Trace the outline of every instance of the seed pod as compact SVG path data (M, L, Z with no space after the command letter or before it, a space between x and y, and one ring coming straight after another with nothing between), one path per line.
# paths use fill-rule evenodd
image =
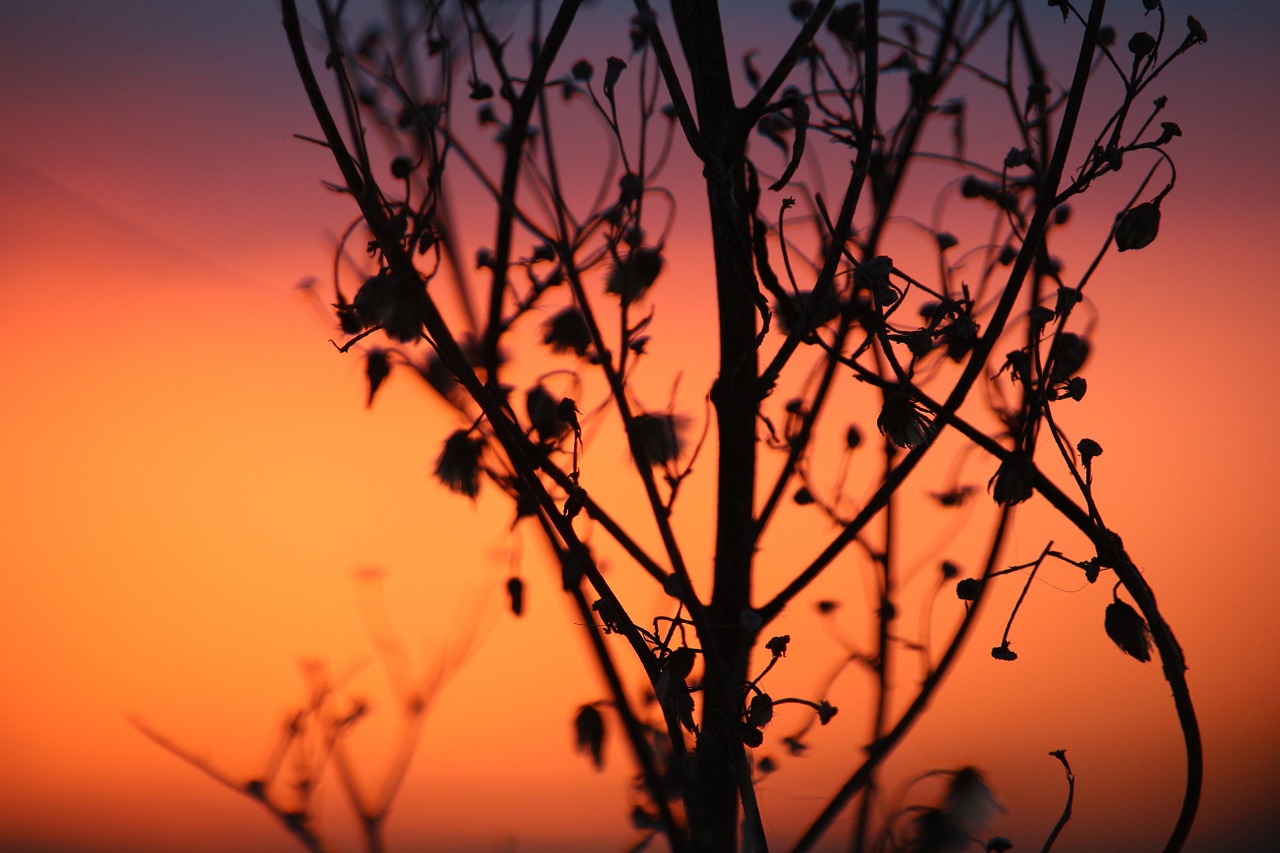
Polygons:
M1130 209L1121 216L1115 227L1114 235L1118 251L1122 252L1144 248L1153 242L1157 235L1160 221L1160 210L1157 202L1146 202Z
M1123 652L1142 662L1148 662L1150 658L1150 640L1149 629L1143 617L1127 603L1115 600L1106 608L1104 626L1107 634Z
M513 614L518 617L522 616L524 607L524 584L521 578L517 577L510 577L506 584L506 588L508 595L510 608Z

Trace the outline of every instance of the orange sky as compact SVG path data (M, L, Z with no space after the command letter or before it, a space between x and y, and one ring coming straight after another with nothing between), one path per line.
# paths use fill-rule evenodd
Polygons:
M360 617L359 568L383 569L390 616L419 667L446 666L451 678L435 697L415 763L387 829L391 849L553 849L566 838L582 850L628 843L628 766L617 742L602 776L572 751L569 722L578 705L601 696L584 642L531 533L510 537L508 508L494 495L473 504L440 491L429 472L452 417L408 378L394 379L366 411L361 362L333 353L328 322L293 284L328 268L327 240L351 211L317 182L333 174L323 152L289 137L313 129L270 1L190 5L0 1L0 286L6 323L0 402L0 849L28 851L283 850L293 843L257 808L161 750L127 722L136 715L240 779L259 771L283 717L304 693L298 662L321 658L337 673L364 664L350 686L376 708L357 742L370 788L396 730L390 695ZM1268 393L1277 362L1276 138L1276 14L1241 3L1170 3L1172 22L1193 11L1211 38L1168 77L1180 177L1155 245L1111 259L1091 288L1102 312L1088 395L1069 426L1101 441L1098 497L1150 580L1186 652L1206 745L1206 795L1191 851L1249 850L1280 831L1275 811L1280 642L1272 614L1280 589L1269 555L1280 454L1267 436L1280 411ZM893 781L939 766L981 765L1007 809L995 829L1034 850L1058 816L1064 781L1046 751L1066 747L1077 775L1076 815L1055 850L1152 849L1175 815L1181 762L1174 714L1158 670L1123 658L1100 631L1105 584L1081 590L1077 575L1056 568L1034 587L1013 634L1022 659L1011 667L988 658L1020 584L999 587L969 655L890 768ZM861 730L832 727L761 789L770 828L791 839L850 761ZM710 339L697 316L698 246L674 241L671 268L686 271L684 297L660 305L650 372L656 409L682 367L682 400L698 400L700 375L691 341ZM843 611L834 629L810 618L805 597L778 624L813 650L790 657L778 681L804 692L839 657L826 632L851 631L857 614ZM531 589L528 617L510 619L499 592L517 543ZM1028 561L1062 531L1037 523L1034 504L1008 546L1008 563ZM355 850L342 793L332 784L321 792L325 833ZM586 478L626 468L621 451L602 441L583 461ZM779 583L778 554L809 547L799 532L762 553L764 584ZM1067 238L1078 270L1100 226L1083 218ZM446 639L475 630L474 645L445 651ZM853 718L860 682L841 686ZM744 40L754 20L731 22Z

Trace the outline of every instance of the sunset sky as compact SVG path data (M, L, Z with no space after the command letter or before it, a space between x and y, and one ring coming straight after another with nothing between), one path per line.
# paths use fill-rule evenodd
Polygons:
M361 360L334 352L332 320L299 281L328 274L333 241L354 210L319 183L336 175L326 151L292 137L316 132L272 1L0 0L0 318L6 316L0 398L0 851L267 851L299 849L264 811L146 739L130 721L140 720L242 782L259 773L283 721L306 695L300 662L319 661L375 709L358 734L358 770L372 792L395 747L397 714L368 626L379 576L389 617L421 679L441 674L412 769L388 822L389 849L624 849L634 838L628 757L614 741L603 774L573 750L570 722L578 706L604 695L576 619L530 530L512 535L510 510L496 493L472 502L442 490L430 475L442 439L461 423L419 383L397 373L368 410ZM1261 851L1280 834L1280 627L1280 577L1271 554L1277 516L1280 332L1277 139L1280 134L1280 11L1271 3L1170 0L1171 27L1194 13L1210 35L1159 86L1184 134L1172 147L1179 173L1155 244L1108 260L1091 288L1101 316L1077 426L1106 447L1096 469L1106 514L1147 576L1186 654L1205 743L1207 785L1189 851ZM1047 752L1065 747L1077 777L1075 814L1055 851L1158 849L1176 814L1183 761L1176 719L1158 666L1126 659L1102 634L1101 613L1111 591L1056 568L1034 587L1014 632L1021 659L1013 666L989 658L1021 583L1000 587L963 662L889 769L890 794L932 767L980 766L1005 808L992 830L1036 850L1060 813L1065 782ZM685 264L685 291L661 304L654 328L653 409L683 367L682 399L698 401L715 343L698 310L708 304L704 247L678 234L670 265ZM799 768L761 787L780 838L792 840L857 758L861 729L821 740ZM601 0L584 13L609 40L571 42L563 62L626 52L625 3ZM766 40L787 5L756 0L727 21L733 57ZM322 828L338 849L357 849L346 801L332 782L320 790ZM1007 552L1008 564L1030 561L1057 534L1034 504ZM1111 208L1072 224L1069 264L1080 270ZM512 619L500 591L516 560L531 589L528 616ZM786 675L799 690L818 681L839 653L821 646ZM621 448L602 445L583 464L626 470ZM792 634L826 637L797 604ZM1028 4L1050 25L1058 11Z

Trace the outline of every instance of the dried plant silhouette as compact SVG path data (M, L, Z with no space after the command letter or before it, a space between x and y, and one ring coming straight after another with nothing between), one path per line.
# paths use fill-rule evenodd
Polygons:
M1180 850L1194 819L1201 783L1201 745L1181 651L1148 583L1093 493L1103 447L1075 434L1097 310L1089 285L1104 256L1152 245L1177 174L1170 151L1181 134L1154 85L1168 65L1207 38L1197 20L1169 21L1161 1L931 0L892 10L880 3L782 2L790 27L731 57L722 18L746 8L707 0L622 4L393 0L377 22L325 0L300 15L294 0L283 0L284 29L320 134L302 137L330 152L340 176L328 185L357 207L335 254L331 285L340 351L365 360L369 406L388 383L416 376L451 410L453 421L429 424L440 442L435 477L464 498L506 496L515 526L544 541L595 657L606 695L583 704L573 722L582 752L600 766L606 739L620 738L635 765L642 799L631 814L643 842L660 837L674 850L767 849L766 800L756 783L807 748L815 726L840 726L864 748L793 845L810 850L843 814L852 849L1008 849L1007 838L976 839L995 802L979 771L966 767L922 776L921 787L941 783L935 805L893 801L877 782L885 761L924 713L969 640L989 641L994 659L1015 662L1014 622L1038 573L1059 570L1115 584L1109 606L1080 618L1139 662L1159 659L1185 739L1186 793L1165 849ZM806 696L772 686L797 650L784 630L801 608L843 644L843 662ZM1090 257L1061 260L1050 248L1077 208L1117 191L1126 195ZM715 344L707 381L660 366L695 348L660 336L663 320L703 309L698 321ZM1020 506L1033 498L1056 511L1056 525L1032 554L1006 554ZM1002 638L971 637L990 588L1025 579ZM547 588L517 573L506 584L514 617ZM1069 781L1068 803L1043 848L1050 848L1070 819L1075 782L1063 750L1055 750ZM617 439L634 464L625 472L590 451ZM682 271L679 248L701 239L710 264ZM866 707L837 709L830 697L856 679ZM688 544L694 526L710 530L709 555ZM285 810L268 804L304 842L315 843ZM1049 68L1043 40L1069 63Z

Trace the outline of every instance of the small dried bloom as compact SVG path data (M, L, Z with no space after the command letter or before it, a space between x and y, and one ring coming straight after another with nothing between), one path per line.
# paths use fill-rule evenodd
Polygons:
M626 62L618 57L614 56L610 56L606 61L606 71L602 87L606 97L612 100L615 86L622 72L627 66Z
M407 344L421 338L427 303L425 284L414 275L395 275L386 269L365 280L350 305L362 330L381 325L388 337ZM346 331L348 321L339 311Z
M1154 144L1162 145L1167 143L1176 137L1180 137L1183 135L1179 125L1174 122L1161 122L1161 134Z
M961 313L950 323L942 328L942 334L947 346L947 354L953 361L960 362L972 349L978 338L978 326L969 314Z
M1103 450L1100 444L1094 440L1086 437L1081 439L1077 445L1077 449L1081 457L1083 464L1087 466L1091 464L1092 460L1098 456L1102 455Z
M766 648L775 658L785 656L790 639L790 635L779 635L771 638L766 644Z
M1018 450L1002 461L1000 466L990 483L994 500L1000 505L1014 505L1028 500L1034 493L1035 468L1030 455L1024 451Z
M956 590L957 597L961 600L968 601L973 601L977 599L981 593L982 583L981 579L971 578L966 578L961 580L957 583Z
M972 767L964 767L951 774L951 779L947 787L946 800L947 810L956 821L971 830L975 830L985 825L996 811L1000 809L993 792L987 784L980 771Z
M1060 316L1065 316L1077 304L1083 299L1080 289L1064 286L1060 286L1057 292L1055 303L1055 313Z
M526 392L526 408L530 423L540 442L553 442L564 436L569 429L569 424L560 417L559 402L542 384L536 384Z
M1087 339L1080 335L1068 332L1061 332L1056 338L1051 353L1052 365L1050 373L1054 382L1064 381L1075 375L1085 364L1090 353L1090 345Z
M1148 662L1150 658L1150 633L1146 622L1136 610L1125 602L1115 600L1106 608L1104 626L1107 634L1123 652L1142 662Z
M633 418L632 422L633 434L638 444L642 447L648 462L652 465L664 464L675 461L682 451L684 442L681 433L685 426L686 420L683 416L667 413L643 413Z
M586 82L590 80L593 74L593 65L587 59L580 59L571 67L571 74L574 79L582 82Z
M581 357L587 355L592 345L590 332L585 317L581 311L575 307L568 307L557 313L547 320L543 327L543 342L550 346L553 351L559 353L572 352Z
M994 659L1005 661L1015 661L1018 657L1017 653L1010 649L1008 643L1006 642L1000 646L992 648L991 654Z
M898 447L906 449L915 447L925 442L931 433L931 424L927 417L916 402L902 392L894 392L887 395L881 412L877 420L878 430Z
M827 29L840 40L847 47L856 49L860 48L866 37L863 27L862 4L854 3L848 3L835 9L827 19Z
M1187 23L1189 32L1186 41L1189 44L1202 44L1207 42L1207 33L1202 24L1194 16L1188 16Z
M1156 47L1156 39L1148 33L1144 32L1138 32L1133 35L1128 43L1128 48L1136 59L1141 59L1151 53Z
M754 729L761 729L771 721L773 714L773 701L768 694L760 693L752 697L747 714L747 724Z
M479 491L480 457L485 443L481 437L472 437L468 429L458 429L448 437L436 462L435 473L440 482L452 491L474 499Z
M801 326L801 320L805 321L805 328L816 329L838 318L840 314L840 303L829 289L823 298L817 301L812 290L804 290L797 293L788 294L786 299L778 301L774 306L774 314L778 320L779 331L788 335Z
M1160 219L1160 210L1157 202L1145 202L1127 210L1119 219L1115 226L1114 233L1117 250L1121 252L1140 249L1150 245L1158 234Z
M608 293L620 296L624 304L629 304L642 296L652 285L660 273L664 264L664 259L659 249L652 247L641 247L630 252L616 263L610 272L606 287Z

